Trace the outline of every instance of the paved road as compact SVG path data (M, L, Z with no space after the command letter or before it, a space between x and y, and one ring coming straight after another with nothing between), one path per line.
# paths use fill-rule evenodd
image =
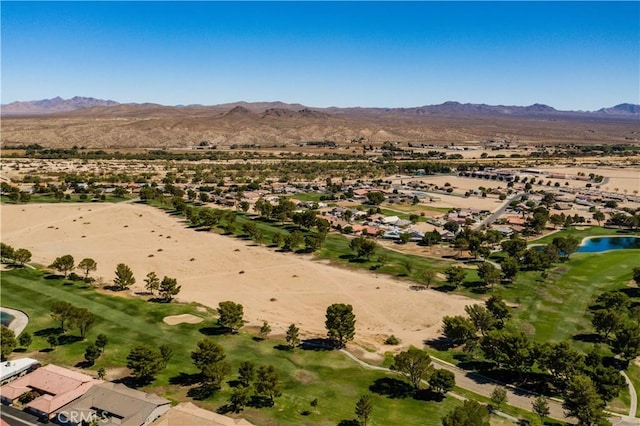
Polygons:
M500 383L476 373L466 371L435 357L431 357L432 363L435 367L445 369L454 373L457 386L464 389L489 398L497 385L503 385L507 391L508 405L532 412L532 403L536 395L524 390L509 385L505 386ZM621 372L629 386L631 398L631 405L629 416L617 416L608 418L614 426L640 426L640 419L635 417L637 408L637 395L636 391L625 373ZM571 424L576 420L565 416L561 401L554 399L549 399L550 417ZM358 358L354 355L343 349L342 352L365 368L389 372L394 372L387 368L371 365ZM496 414L515 422L518 420L501 412ZM448 393L453 397L464 400L465 398L453 392Z
M509 206L512 201L516 200L520 200L525 193L520 191L509 197L508 197L500 208L496 210L487 217L474 226L474 229L479 229L483 226L489 226L502 215Z
M2 405L0 408L0 417L7 423L11 426L39 426L43 424L38 417L24 412L10 406Z
M480 375L468 372L431 356L433 366L440 368L445 369L454 373L457 386L483 396L490 397L493 391L498 383L491 380ZM509 386L506 387L509 405L531 412L532 402L535 396L522 390ZM549 400L550 417L561 421L570 422L564 415L564 411L559 401ZM393 372L390 369L371 365L361 360L345 350L341 351L365 368L389 372ZM459 399L466 399L450 391L450 395ZM513 421L515 419L509 418Z

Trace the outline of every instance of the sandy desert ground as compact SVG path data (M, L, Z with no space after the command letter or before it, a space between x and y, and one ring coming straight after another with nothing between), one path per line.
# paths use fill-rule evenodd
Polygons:
M215 308L220 301L230 300L243 304L248 325L260 325L264 319L270 323L275 334L283 333L289 324L296 323L305 336L324 336L324 315L327 306L333 303L348 303L353 305L356 316L356 343L383 351L382 342L386 336L393 334L402 340L403 345L421 345L424 340L438 335L442 316L462 314L466 305L474 303L471 299L430 290L420 291L409 290L409 285L385 276L330 266L301 255L279 253L265 247L255 247L248 242L229 237L186 229L178 220L155 208L131 203L115 204L50 204L2 205L1 231L2 241L17 248L26 247L33 252L32 262L48 265L58 256L72 254L77 262L86 256L95 259L99 268L92 276L103 277L103 283L111 283L117 263L125 263L133 269L137 282L130 293L143 290L145 274L154 270L160 277L165 275L177 278L182 290L178 298L182 301L196 301Z

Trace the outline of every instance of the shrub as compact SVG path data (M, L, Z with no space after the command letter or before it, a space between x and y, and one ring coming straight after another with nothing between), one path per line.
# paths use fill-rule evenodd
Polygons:
M400 341L396 336L392 335L388 337L387 338L384 343L387 345L397 345L401 342Z

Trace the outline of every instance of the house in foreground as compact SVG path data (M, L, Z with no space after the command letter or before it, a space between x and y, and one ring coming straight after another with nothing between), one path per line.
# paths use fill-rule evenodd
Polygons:
M87 375L54 365L49 364L23 376L0 387L0 399L3 403L24 406L25 410L44 418L52 419L60 408L82 396L94 385L103 382Z
M96 423L102 426L118 425L123 426L147 426L171 408L171 402L154 394L147 393L132 389L122 384L107 382L95 385L79 398L63 407L57 413L56 422L63 425L82 425Z

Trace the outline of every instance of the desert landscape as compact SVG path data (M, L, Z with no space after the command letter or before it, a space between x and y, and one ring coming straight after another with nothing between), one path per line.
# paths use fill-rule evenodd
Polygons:
M95 259L99 265L95 275L101 283L111 282L117 263L128 263L138 280L129 293L144 292L143 278L149 272L176 277L183 290L179 293L179 301L200 303L215 308L220 301L231 300L244 304L247 326L258 326L268 320L275 333L282 334L290 323L298 324L305 337L321 337L324 333L324 315L326 307L332 303L340 302L352 304L357 317L357 343L383 353L383 341L390 335L396 335L407 345L422 345L423 341L437 337L441 326L440 320L443 316L461 314L472 300L462 296L453 296L430 290L416 292L406 283L383 276L339 268L291 254L281 253L223 236L186 229L175 219L156 209L143 205L121 204L96 206L42 205L3 206L1 220L3 241L10 244L28 246L33 253L33 262L48 266L57 256L69 253L77 259L88 257Z

